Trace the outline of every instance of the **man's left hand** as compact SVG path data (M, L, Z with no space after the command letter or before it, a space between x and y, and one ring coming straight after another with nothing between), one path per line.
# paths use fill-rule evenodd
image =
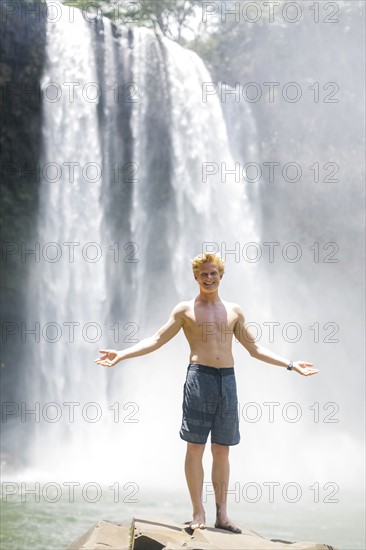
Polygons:
M304 376L310 376L319 372L319 370L315 368L313 368L313 364L303 361L294 361L293 364L293 370Z

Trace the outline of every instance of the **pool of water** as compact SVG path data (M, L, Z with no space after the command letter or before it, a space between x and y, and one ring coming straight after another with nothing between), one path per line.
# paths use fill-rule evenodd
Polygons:
M69 485L59 484L59 488L52 486L28 484L22 488L3 483L1 502L1 550L63 550L97 521L103 519L121 522L126 525L130 524L132 517L160 517L184 523L190 519L190 504L188 494L175 492L163 493L152 490L143 495L133 487L103 487L95 484L73 488ZM228 501L231 518L244 527L251 529L268 538L276 538L292 541L300 540L321 542L331 545L338 550L362 550L366 549L364 527L364 512L361 494L348 494L339 499L338 503L311 502L309 498L295 503L283 502L249 502L242 499L236 502L236 495L229 495ZM212 527L214 520L214 503L208 498L206 505L207 524Z

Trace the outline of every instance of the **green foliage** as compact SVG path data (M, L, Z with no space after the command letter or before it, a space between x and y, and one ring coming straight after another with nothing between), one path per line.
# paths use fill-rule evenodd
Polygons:
M65 0L64 4L84 10L93 11L97 11L104 16L116 21L125 22L129 24L134 24L151 28L174 40L182 41L182 33L185 28L189 28L190 23L195 16L196 8L201 5L203 0L134 0L127 2L115 2L112 0Z

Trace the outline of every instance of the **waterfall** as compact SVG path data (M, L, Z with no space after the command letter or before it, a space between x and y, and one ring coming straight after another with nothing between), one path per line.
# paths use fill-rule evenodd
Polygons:
M92 395L97 384L101 399L106 390L105 373L100 372L93 381L85 372L88 361L90 342L99 330L95 321L102 325L107 293L105 267L99 257L104 241L103 181L100 175L102 164L102 151L98 123L98 106L88 85L97 81L97 70L92 35L80 12L75 10L75 19L71 26L67 10L63 9L61 19L48 27L47 59L42 85L48 96L43 106L43 176L40 192L40 203L37 233L41 251L40 262L35 264L30 277L28 322L30 326L39 325L40 337L33 345L28 358L31 367L28 371L28 395L34 403L41 403L40 417L29 434L30 463L42 469L50 458L62 457L66 439L73 445L75 431L71 422L65 422L63 416L57 422L58 415L65 402L77 403L81 386L86 395ZM74 97L69 96L65 83L76 83Z
M48 476L87 476L105 469L105 462L108 455L108 474L112 477L120 471L122 457L126 466L126 449L135 449L127 464L140 470L146 447L153 442L151 408L158 419L163 414L179 433L181 386L175 379L184 377L188 353L179 337L170 349L111 370L99 367L92 362L101 346L121 348L132 344L131 329L141 339L166 320L175 301L192 298L197 292L191 272L190 259L202 251L203 242L226 243L229 250L236 241L243 243L258 240L253 214L244 186L228 176L226 183L221 176L222 162L231 170L234 163L219 98L202 99L202 83L213 80L202 61L195 53L165 38L159 39L149 30L136 27L132 45L125 28L113 25L107 18L88 24L76 9L74 22L69 21L69 8L62 6L62 20L48 24L47 60L42 85L49 95L43 106L43 166L48 167L40 191L38 238L42 250L50 257L35 264L30 277L28 313L30 325L40 323L41 341L30 343L26 374L28 399L41 404L41 418L27 432L27 466ZM238 300L236 289L253 279L252 269L232 261L237 268L225 276L228 299ZM204 179L202 167L204 162L216 164L220 170ZM149 392L149 382L161 382L161 400ZM123 421L115 422L116 401L123 402ZM74 101L70 101L65 83L77 82ZM54 101L49 100L57 82L62 89L62 97ZM141 414L137 423L125 421L128 413L134 414L138 409ZM93 97L94 86L89 83L99 83L102 92L98 100ZM70 178L70 163L76 163L74 173Z
M202 93L202 84L212 80L202 60L192 51L184 49L168 39L157 40L151 31L138 29L135 40L133 76L141 89L141 99L134 110L132 121L135 154L134 158L140 170L139 181L134 187L134 200L131 214L133 235L149 261L141 261L138 265L137 281L143 281L155 255L157 263L154 267L159 271L165 271L167 288L174 286L177 299L184 299L190 286L187 282L187 267L189 258L201 251L203 242L230 243L240 240L246 242L256 238L253 217L244 186L228 175L227 182L222 182L222 163L231 171L235 165L231 154L226 127L219 99L215 98L205 102ZM160 285L147 297L143 284L137 283L140 310L146 311L156 295L160 298ZM204 177L204 163L210 164L218 173ZM155 254L149 255L148 250L154 250Z

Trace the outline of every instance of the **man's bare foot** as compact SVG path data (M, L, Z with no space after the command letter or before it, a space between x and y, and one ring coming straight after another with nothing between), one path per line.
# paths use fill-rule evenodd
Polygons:
M239 534L243 531L228 519L228 518L224 520L221 518L216 518L215 527L216 528Z
M195 514L194 513L192 522L190 522L189 527L192 531L196 530L197 529L204 529L206 528L205 521L205 516L201 514Z

